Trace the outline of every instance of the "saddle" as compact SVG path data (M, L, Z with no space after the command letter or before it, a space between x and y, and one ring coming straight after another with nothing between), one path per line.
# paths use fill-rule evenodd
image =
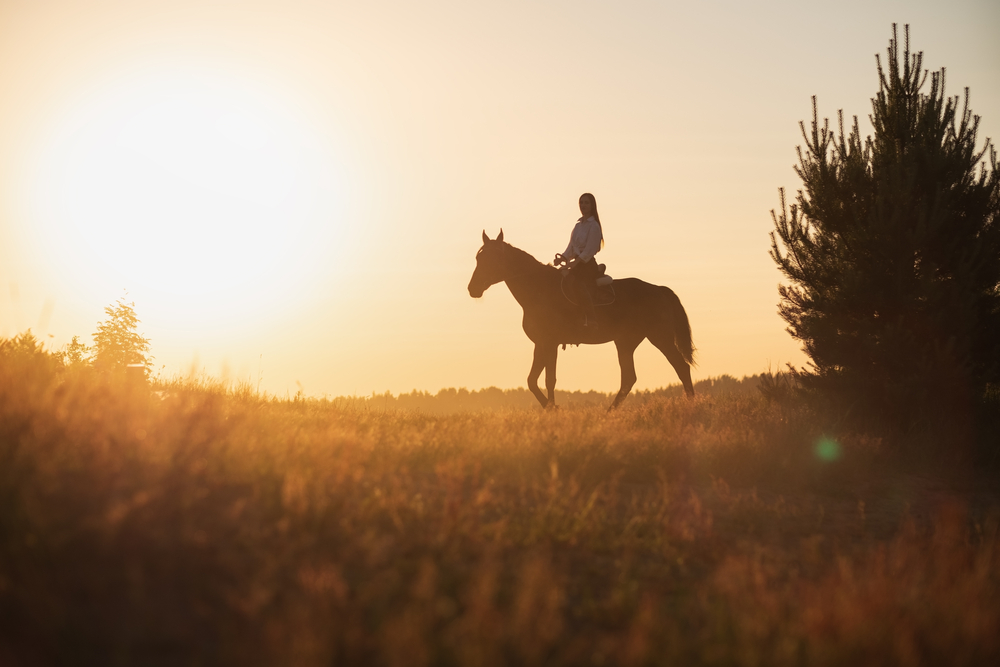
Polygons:
M613 277L606 275L606 264L599 264L597 266L599 275L595 282L598 287L602 287L609 286L613 283Z
M606 264L597 264L598 276L595 280L595 284L591 292L591 296L594 306L606 306L614 303L616 297L613 285L613 278L606 274ZM568 274L568 270L562 269L563 293L566 299L574 305L581 305L574 300L566 290L565 281Z
M592 294L593 301L595 306L602 306L609 305L615 301L615 292L612 285L614 280L611 276L606 275L606 265L600 263L598 266L599 275L594 282L596 286Z

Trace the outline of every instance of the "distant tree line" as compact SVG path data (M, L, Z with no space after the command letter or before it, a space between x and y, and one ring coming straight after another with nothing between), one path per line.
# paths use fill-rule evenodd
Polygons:
M411 392L394 395L389 392L358 397L341 397L326 400L345 407L373 410L410 410L434 414L442 414L515 409L537 409L537 400L526 388L508 389L490 387L479 390L448 388L434 393L415 390ZM738 379L728 375L705 379L695 383L695 389L698 395L711 396L726 394L757 394L763 376L755 375ZM559 391L559 400L564 409L572 409L592 407L607 407L615 396L615 392L605 393L592 391ZM632 392L625 405L639 406L658 399L684 396L684 389L679 383L661 389Z
M130 377L148 379L153 358L150 354L150 341L135 330L140 322L135 311L135 304L121 297L113 304L105 307L106 320L98 323L96 332L92 334L93 346L86 346L77 335L59 351L48 351L30 329L10 339L0 339L0 362L7 364L33 364L36 370L45 373L91 371L113 377Z

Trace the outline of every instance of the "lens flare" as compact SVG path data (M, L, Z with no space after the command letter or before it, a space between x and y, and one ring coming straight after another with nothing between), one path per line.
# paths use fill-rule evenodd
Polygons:
M839 459L842 455L841 446L835 441L825 436L817 442L815 449L815 453L818 458L825 462L831 462Z

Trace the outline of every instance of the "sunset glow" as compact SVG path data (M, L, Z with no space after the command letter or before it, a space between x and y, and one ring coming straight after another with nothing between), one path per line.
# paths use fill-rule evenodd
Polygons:
M41 225L36 237L55 255L68 283L84 293L124 284L142 301L150 299L181 325L215 326L275 309L312 272L316 271L337 230L331 223L342 210L344 193L331 155L324 154L313 133L272 93L228 74L182 71L148 72L99 92L64 116L52 131L31 180L32 212Z
M969 86L982 137L1000 135L999 53L991 33L1000 20L996 4L970 0L946 9L935 3L848 3L836 17L786 1L754 6L729 1L702 8L643 3L462 4L448 0L368 6L290 1L39 3L14 0L0 4L0 336L31 329L56 348L78 335L87 340L106 306L128 291L163 372L259 380L266 391L334 395L525 385L532 348L520 328L520 309L502 285L475 301L465 292L484 228L546 262L565 247L584 191L596 194L606 243L598 258L615 278L634 276L675 290L690 317L698 363L694 380L726 374L739 377L806 361L776 311L780 275L767 252L778 187L799 188L793 169L800 121L811 114L810 97L817 94L821 117L859 115L864 133L877 82L874 54L885 51L892 22L907 23L929 69L947 67L950 94ZM618 363L611 345L560 351L560 389L617 389ZM645 342L636 352L639 390L676 381L660 352ZM800 39L822 21L824 38Z
M0 665L432 666L1000 664L1000 119L1000 2L993 0L736 1L538 0L0 0Z

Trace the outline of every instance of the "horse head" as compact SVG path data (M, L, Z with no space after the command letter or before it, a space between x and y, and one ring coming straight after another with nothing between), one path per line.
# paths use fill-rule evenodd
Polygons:
M505 272L503 233L501 228L498 237L494 240L489 239L484 229L482 236L483 244L476 256L477 266L468 285L468 291L473 298L480 298L487 288L504 280Z

